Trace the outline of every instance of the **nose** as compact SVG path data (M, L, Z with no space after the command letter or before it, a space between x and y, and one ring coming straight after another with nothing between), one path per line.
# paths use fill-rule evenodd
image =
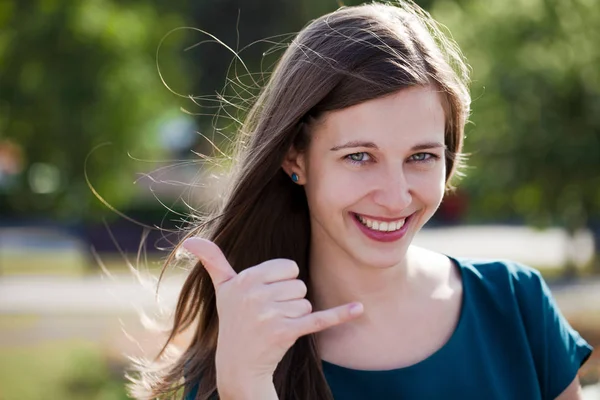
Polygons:
M412 190L410 183L402 169L403 168L397 168L383 175L379 181L377 190L374 193L374 199L375 203L384 208L392 215L397 215L401 213L412 203Z

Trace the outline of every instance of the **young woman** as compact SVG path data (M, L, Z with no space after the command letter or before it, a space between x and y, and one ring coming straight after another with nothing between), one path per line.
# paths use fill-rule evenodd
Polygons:
M509 261L479 261L454 258L410 245L414 236L436 211L453 175L460 169L464 125L470 111L466 66L456 45L445 37L430 16L413 4L402 3L397 6L376 4L344 8L315 20L299 33L282 57L241 130L238 165L224 202L214 215L190 231L182 246L199 258L181 291L170 341L189 326L196 327L192 342L179 358L146 368L132 390L137 398L177 397L189 399L323 400L386 399L581 399L577 372L592 350L562 317L538 271Z

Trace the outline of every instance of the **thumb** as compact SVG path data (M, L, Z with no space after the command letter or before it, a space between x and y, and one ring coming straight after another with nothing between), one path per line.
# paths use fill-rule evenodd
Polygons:
M193 237L185 240L182 244L184 248L199 258L202 263L209 274L215 288L216 289L224 283L236 276L237 274L229 263L219 247L211 241L197 237Z

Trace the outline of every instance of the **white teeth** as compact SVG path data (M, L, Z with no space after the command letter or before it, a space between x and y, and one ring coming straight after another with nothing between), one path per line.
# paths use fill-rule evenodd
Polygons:
M364 225L371 229L386 232L390 232L398 230L403 227L404 223L405 223L406 219L399 220L390 222L386 222L368 219L362 216L358 216L359 221Z

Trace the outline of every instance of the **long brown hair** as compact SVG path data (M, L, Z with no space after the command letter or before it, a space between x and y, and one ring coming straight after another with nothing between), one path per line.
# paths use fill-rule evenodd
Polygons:
M468 68L456 44L445 36L436 22L414 3L403 1L395 5L373 3L355 7L343 7L308 24L293 40L279 61L241 128L234 174L222 203L204 222L191 228L186 236L201 236L216 242L237 272L269 259L286 258L294 260L301 270L300 277L309 286L310 273L308 261L311 230L308 206L303 188L293 183L280 166L292 145L301 152L310 144L311 124L324 113L345 108L416 85L434 85L442 95L446 115L445 130L447 184L460 166L464 127L470 108L470 98L467 87ZM218 329L215 293L210 277L198 262L190 271L182 289L175 312L172 330L158 361L149 365L138 365L139 376L131 385L131 394L139 399L175 397L184 389L197 388L197 399L208 399L216 393L215 357ZM286 354L274 373L274 384L280 398L287 400L324 400L333 398L323 374L314 336L306 336L299 339ZM164 351L174 338L189 327L195 329L191 343L181 355L169 360ZM177 245L164 267L174 258Z

